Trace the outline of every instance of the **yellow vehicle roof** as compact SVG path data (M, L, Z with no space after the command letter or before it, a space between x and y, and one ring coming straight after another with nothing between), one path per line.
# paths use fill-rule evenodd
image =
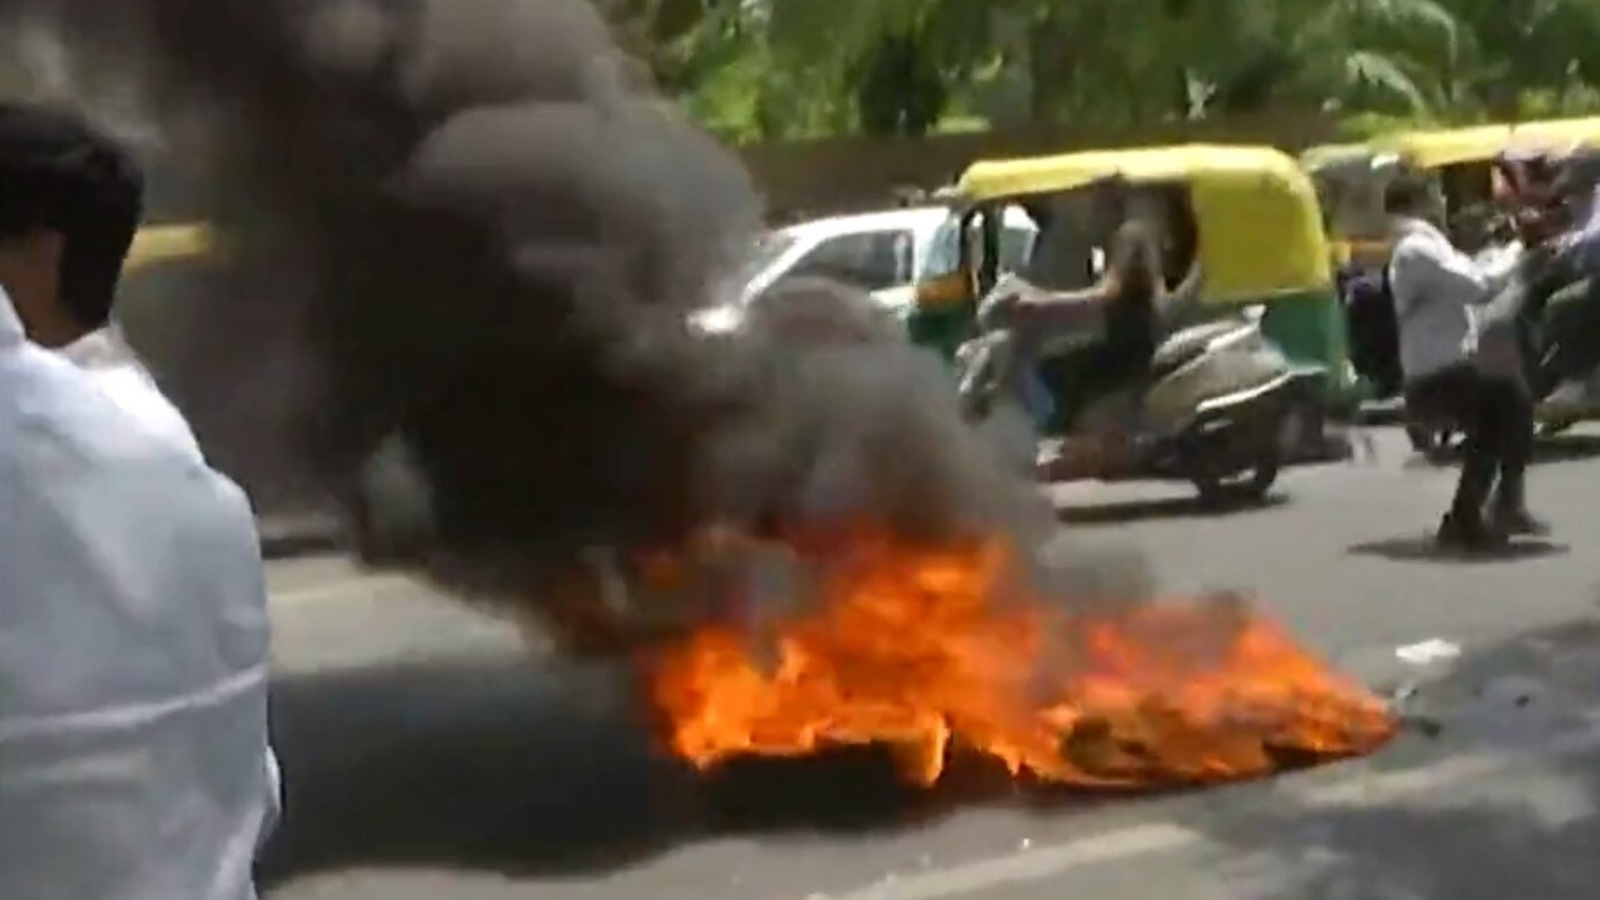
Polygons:
M208 252L213 244L213 236L210 228L204 224L190 223L142 227L136 234L125 265L126 271L132 272L167 261L199 256Z
M1326 166L1358 161L1374 155L1371 146L1364 142L1343 143L1319 145L1308 148L1301 153L1299 159L1303 166L1313 171Z
M1578 146L1600 146L1600 116L1556 120L1546 120L1520 123L1513 126L1512 142L1516 144L1545 144L1556 150L1563 150Z
M1373 154L1392 153L1409 165L1428 169L1470 162L1488 161L1506 149L1519 146L1545 146L1552 150L1563 150L1575 145L1600 145L1600 116L1484 125L1450 129L1400 132L1375 138L1368 146Z
M1321 288L1331 283L1330 254L1314 187L1296 160L1279 150L1265 146L1192 144L1153 148L1081 152L1054 156L974 163L963 175L957 186L965 201L975 202L1070 191L1116 175L1135 183L1183 183L1189 188L1200 236L1200 259L1205 275L1208 302L1248 302L1275 294Z
M1295 161L1275 148L1263 146L1191 144L1165 147L1087 151L1048 156L995 161L978 161L969 167L956 185L963 196L977 201L1033 194L1069 191L1109 177L1119 176L1134 182L1164 182L1238 178L1295 180L1299 175Z
M1371 141L1369 145L1375 154L1393 154L1410 166L1427 169L1491 159L1512 143L1513 128L1506 123L1441 130L1410 131L1381 136Z

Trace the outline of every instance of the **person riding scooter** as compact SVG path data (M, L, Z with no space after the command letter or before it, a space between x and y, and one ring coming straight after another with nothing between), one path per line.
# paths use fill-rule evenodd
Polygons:
M1021 289L1011 302L1010 316L1019 335L1025 335L1021 357L1037 361L1044 381L1055 400L1054 430L1070 431L1091 401L1138 381L1147 374L1158 343L1158 297L1164 290L1158 238L1147 222L1131 215L1130 187L1121 179L1106 179L1091 188L1091 225L1105 245L1105 267L1100 283L1086 290L1066 292ZM1104 323L1100 336L1092 343L1056 356L1046 356L1043 349L1059 332L1080 327L1088 307L1093 309Z

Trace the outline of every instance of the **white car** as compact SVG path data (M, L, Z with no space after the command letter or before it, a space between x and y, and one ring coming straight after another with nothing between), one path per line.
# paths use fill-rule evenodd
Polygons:
M928 206L810 220L766 233L748 259L740 278L740 295L735 303L710 308L696 315L694 322L708 331L726 331L738 326L745 304L785 277L822 276L845 282L868 292L888 309L898 312L910 306L916 284L926 277L956 270L960 249L959 220L946 206ZM1026 261L1038 229L1025 213L1015 207L1007 211L1001 243L1001 264L1004 269L1014 269Z

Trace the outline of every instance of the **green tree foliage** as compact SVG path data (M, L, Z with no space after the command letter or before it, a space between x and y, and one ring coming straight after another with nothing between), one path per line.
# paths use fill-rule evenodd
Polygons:
M611 0L619 28L661 84L713 128L739 140L794 138L840 133L917 136L954 119L1119 126L1252 111L1291 110L1443 121L1528 114L1561 115L1600 110L1600 0L982 0Z

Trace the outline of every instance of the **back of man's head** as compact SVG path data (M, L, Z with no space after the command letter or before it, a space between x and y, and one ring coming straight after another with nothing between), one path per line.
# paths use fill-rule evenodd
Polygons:
M1402 172L1392 178L1385 186L1383 194L1383 208L1385 213L1394 216L1410 216L1427 218L1435 207L1435 196L1433 184L1424 173Z
M109 320L117 283L142 215L144 180L141 169L117 141L93 126L79 114L62 108L21 103L0 103L0 244L44 231L58 233L62 240L57 300L65 312L86 330L100 327Z

